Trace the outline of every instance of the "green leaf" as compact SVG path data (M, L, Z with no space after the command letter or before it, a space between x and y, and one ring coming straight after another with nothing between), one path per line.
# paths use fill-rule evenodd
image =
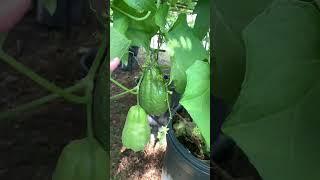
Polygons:
M145 11L155 11L156 7L155 1L149 0L124 0L124 2L137 11L141 13Z
M116 27L122 30L119 32L125 32L126 37L131 41L131 45L139 46L143 46L144 48L149 49L150 45L151 38L156 34L159 29L159 28L155 22L155 11L151 11L153 12L149 15L149 17L144 20L138 21L135 20L130 18L126 18L122 17L124 16L121 12L117 12L117 10L114 10L114 13L121 13L117 14L114 18L114 22L116 22ZM138 17L145 16L138 12L134 9L130 7L125 3L121 0L117 0L113 2L113 6L115 6L123 11L124 11L136 17ZM117 24L119 23L120 25Z
M173 6L179 1L177 0L168 0L168 2L169 2L171 6Z
M155 22L160 28L164 30L165 28L166 23L167 23L166 19L168 15L169 9L169 5L167 4L161 4L158 9L155 15Z
M49 12L51 16L55 13L57 6L57 0L41 0L41 2L48 11Z
M210 1L208 0L199 0L194 10L194 14L197 14L194 27L193 30L196 36L201 40L203 39L209 30L210 22Z
M196 124L205 140L208 152L210 149L210 67L209 63L202 61L195 61L193 65L189 67L186 72L187 76L187 85L184 93L181 100L180 99L180 104L186 109L192 118L193 122Z
M121 13L117 11L116 10L113 14L113 26L116 30L122 34L125 34L128 28L129 24L129 18Z
M151 33L147 33L144 31L139 30L131 28L126 32L126 36L133 42L130 43L134 46L141 46L148 50L150 46L152 35Z
M119 57L122 61L122 56L123 58L124 54L128 52L128 49L130 45L131 41L129 40L122 34L112 27L110 27L110 59L114 59L115 57Z
M170 129L165 126L161 126L157 134L157 139L158 139L160 144L165 144L166 140L165 142L167 135L167 133L169 130Z
M175 91L178 92L183 93L186 85L186 77L185 70L179 66L179 64L175 63L177 62L173 60L171 67L171 70L170 77L173 81L175 86Z
M187 80L185 72L196 60L202 60L207 58L207 53L200 40L193 34L193 30L188 26L186 19L186 14L180 14L176 22L173 27L166 36L168 44L168 51L172 57L173 63L175 67L171 69L171 78L175 84L176 89L178 93L183 93L185 86ZM180 84L176 84L177 81ZM178 72L174 71L178 70Z
M296 180L304 179L309 180L320 179L318 162L320 161L320 141L316 138L320 137L320 119L319 115L320 99L320 56L319 52L320 42L320 14L316 7L311 3L300 1L278 0L251 23L244 31L243 36L245 41L247 56L246 64L247 70L243 86L232 112L223 127L223 131L232 137L245 152L259 172L263 179L280 180L287 179Z
M242 30L260 13L261 13L272 0L265 0L261 1L253 0L243 0L239 1L229 0L215 0L213 7L213 17L210 19L213 26L213 46L214 54L216 58L216 62L214 63L213 90L215 96L222 98L230 104L234 103L239 94L242 82L243 82L245 71L245 50L241 35Z

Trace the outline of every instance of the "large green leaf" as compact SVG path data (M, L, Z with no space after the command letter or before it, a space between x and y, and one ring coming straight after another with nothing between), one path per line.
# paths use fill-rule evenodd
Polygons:
M161 4L157 11L155 15L155 22L160 28L164 30L165 28L166 23L167 23L166 19L168 15L169 9L169 5L167 4Z
M141 13L141 12L148 11L154 11L156 8L155 1L147 0L125 0L123 1L129 5L129 6L133 8L137 11Z
M222 98L230 104L233 104L239 94L245 71L245 51L241 35L242 30L260 13L264 10L267 5L274 0L237 0L239 1L231 0L216 0L213 4L213 16L210 20L213 27L212 29L213 33L213 48L216 59L214 66L214 81L213 79L214 87L213 93L214 91L215 96Z
M210 23L210 1L208 0L199 0L194 10L194 14L197 14L194 27L194 32L199 39L202 40L205 36L209 29Z
M114 14L117 16L114 16L115 27L116 27L121 30L119 31L122 33L130 40L131 40L131 45L139 46L143 46L145 49L149 49L150 45L151 38L156 34L159 29L159 28L155 22L154 18L155 20L156 9L152 9L150 14L146 19L142 20L136 20L126 16L122 12L118 12L118 10L114 8ZM129 6L121 0L117 0L113 2L113 6L114 6L131 15L137 17L141 17L145 16L145 13L140 13L131 7ZM154 5L156 3L152 1L151 1Z
M201 133L205 140L209 152L210 146L210 67L209 63L202 61L195 61L193 65L189 67L186 72L187 76L187 84L182 98L179 103L186 109L199 129Z
M117 11L114 11L113 14L113 26L119 33L124 34L125 34L128 29L129 24L129 20L130 21L128 17Z
M180 14L176 22L173 27L166 36L168 43L168 47L169 47L168 51L172 57L173 63L175 67L171 69L171 74L177 74L171 77L171 78L175 84L177 92L183 93L187 81L185 71L197 60L202 60L207 58L207 53L200 40L193 34L193 30L188 26L186 19L186 14ZM179 71L180 75L179 75L174 71Z
M234 138L239 145L246 153L264 179L269 180L282 180L286 179L295 180L311 180L320 179L318 162L320 161L320 142L318 138L320 134L320 118L319 114L320 100L320 55L319 51L320 43L320 12L310 3L301 1L285 0L276 1L273 5L255 19L243 32L247 54L247 70L245 80L239 97L232 112L224 125L223 131Z
M112 59L116 57L120 57L118 58L122 59L123 55L128 52L128 49L130 45L131 41L127 39L124 35L117 31L115 28L111 27L110 28L110 59Z

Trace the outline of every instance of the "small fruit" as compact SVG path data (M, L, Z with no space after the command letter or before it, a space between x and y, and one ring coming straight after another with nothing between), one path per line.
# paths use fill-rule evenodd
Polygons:
M139 151L143 150L145 146L149 141L151 132L151 129L148 123L146 111L138 105L135 105L130 108L128 113L127 116L126 120L122 133L122 142L125 147L131 149L136 152Z

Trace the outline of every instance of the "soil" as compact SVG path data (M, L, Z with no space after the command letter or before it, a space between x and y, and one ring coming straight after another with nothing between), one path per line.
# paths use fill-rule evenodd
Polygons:
M59 99L36 109L30 113L25 113L17 114L17 118L4 120L0 121L0 180L19 180L23 179L42 180L50 180L59 156L64 146L72 140L79 139L85 137L86 128L85 117L85 108L81 105L75 105ZM98 42L95 35L97 27L92 17L88 17L81 25L72 27L69 38L63 29L50 29L37 23L35 12L30 12L9 34L4 46L5 52L16 58L20 62L51 81L62 87L67 87L73 84L80 79L82 74L79 62L80 57L79 50L97 46ZM17 72L6 64L0 61L0 94L2 95L0 99L0 112L43 96L49 93L44 90L26 77Z
M192 119L188 113L185 109L180 110L182 111L177 112L175 116L173 116L173 127L177 127L174 125L183 125L185 130L182 135L177 136L177 138L181 144L182 144L196 157L202 160L210 160L210 156L208 152L207 154L205 150L205 145L203 137L196 135L192 133L193 129L197 126L192 122ZM176 135L178 130L174 128Z

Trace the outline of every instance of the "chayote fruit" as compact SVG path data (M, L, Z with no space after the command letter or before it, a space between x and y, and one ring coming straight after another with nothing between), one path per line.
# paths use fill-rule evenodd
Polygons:
M125 147L131 149L136 152L139 151L143 150L145 146L149 141L151 133L151 129L148 122L147 117L147 115L144 109L138 105L135 105L130 108L128 113L127 116L126 120L122 133L122 142Z
M95 139L90 140L89 138L85 138L80 140L75 140L68 144L63 150L59 158L55 171L53 175L52 180L106 180L109 175L109 166L106 164L109 163L109 157L100 145Z
M139 89L139 102L141 106L148 114L153 115L160 115L167 111L168 107L167 100L167 89L163 76L159 67L152 65L154 66L147 67L145 71L144 72L143 78L140 84Z

